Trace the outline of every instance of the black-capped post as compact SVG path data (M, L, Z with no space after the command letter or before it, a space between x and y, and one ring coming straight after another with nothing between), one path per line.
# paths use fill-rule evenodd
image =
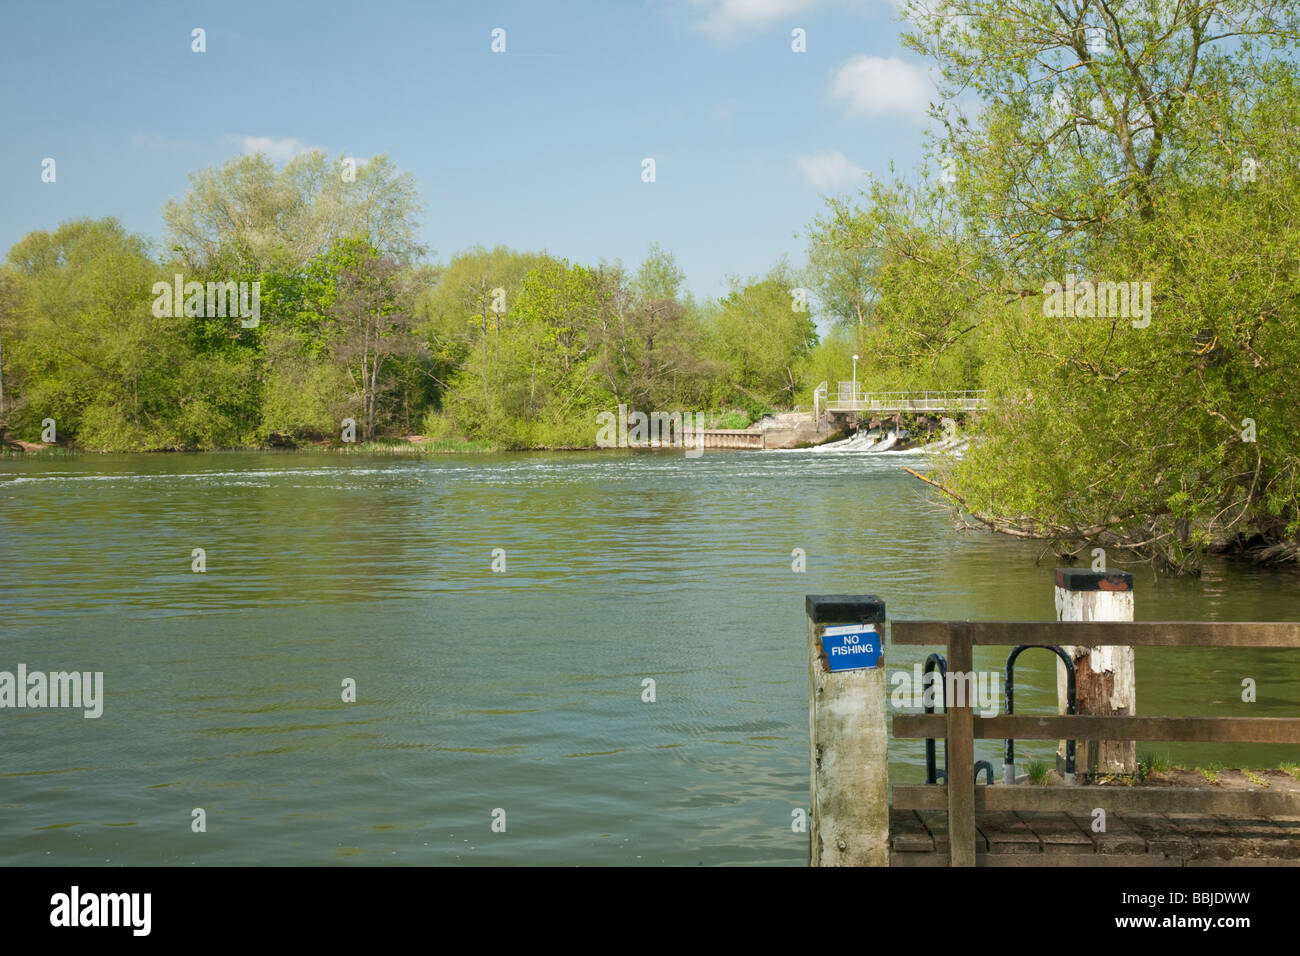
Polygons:
M885 604L876 596L808 595L806 601L810 686L810 863L814 866L864 865L889 866L889 853L887 685L884 664Z

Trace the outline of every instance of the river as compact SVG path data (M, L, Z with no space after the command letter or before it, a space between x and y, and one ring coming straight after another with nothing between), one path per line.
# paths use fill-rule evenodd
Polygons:
M893 618L1053 619L1052 557L1038 544L956 529L931 492L900 470L917 456L710 451L704 454L616 452L405 457L248 452L0 460L0 670L104 672L103 716L89 720L77 709L0 709L0 862L6 865L275 864L806 864L808 834L792 831L793 811L808 804L806 593L877 593ZM1291 717L1300 698L1300 660L1294 652L1138 649L1139 713ZM1138 620L1300 620L1296 574L1210 563L1201 579L1172 579L1134 568ZM1272 747L1138 746L1180 760L1267 767L1298 756ZM1054 709L1055 666L1048 654L1029 652L1017 664L1017 712ZM891 744L891 783L922 780L922 742ZM886 646L887 669L910 671L925 649ZM1005 650L977 648L976 669L1000 670ZM1053 744L1019 743L1018 759L1050 757ZM1242 678L1258 681L1258 703L1240 701ZM978 754L1000 768L1000 743L982 742ZM806 552L806 572L792 571L794 548ZM355 703L342 700L347 680L355 681ZM206 571L191 570L201 547Z

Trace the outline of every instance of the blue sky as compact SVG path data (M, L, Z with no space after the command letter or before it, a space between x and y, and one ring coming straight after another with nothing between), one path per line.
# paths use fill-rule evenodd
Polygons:
M862 170L885 175L891 158L904 171L920 161L930 83L927 66L901 47L894 0L690 0L481 3L260 2L70 3L10 5L0 49L2 107L0 244L6 250L26 233L81 216L118 216L129 230L162 239L162 205L187 191L189 173L260 147L279 162L308 147L365 158L383 152L417 179L424 203L422 238L439 260L475 243L547 251L584 264L616 258L633 267L655 241L675 253L696 296L722 295L727 274L760 275L786 253L796 265L804 260L803 230L822 207L821 195L853 190ZM57 160L57 182L40 181L45 156ZM192 28L206 30L206 53L191 52ZM506 54L491 52L492 29L506 30ZM656 183L641 182L642 159L656 160ZM791 52L793 29L805 30L807 53Z

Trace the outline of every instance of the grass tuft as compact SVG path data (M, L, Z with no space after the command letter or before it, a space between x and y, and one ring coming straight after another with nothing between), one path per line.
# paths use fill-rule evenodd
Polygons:
M1154 774L1159 774L1167 772L1172 769L1172 761L1166 756L1147 753L1149 754L1139 755L1138 762L1138 779L1144 779Z
M1041 785L1045 783L1051 768L1047 762L1035 760L1028 763L1025 770L1028 781L1032 784L1037 785Z

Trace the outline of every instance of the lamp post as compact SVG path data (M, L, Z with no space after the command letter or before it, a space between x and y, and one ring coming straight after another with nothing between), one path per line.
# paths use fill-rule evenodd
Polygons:
M857 397L856 386L856 364L859 359L859 355L855 354L852 356L853 362L853 370L852 399L854 408L856 408Z

